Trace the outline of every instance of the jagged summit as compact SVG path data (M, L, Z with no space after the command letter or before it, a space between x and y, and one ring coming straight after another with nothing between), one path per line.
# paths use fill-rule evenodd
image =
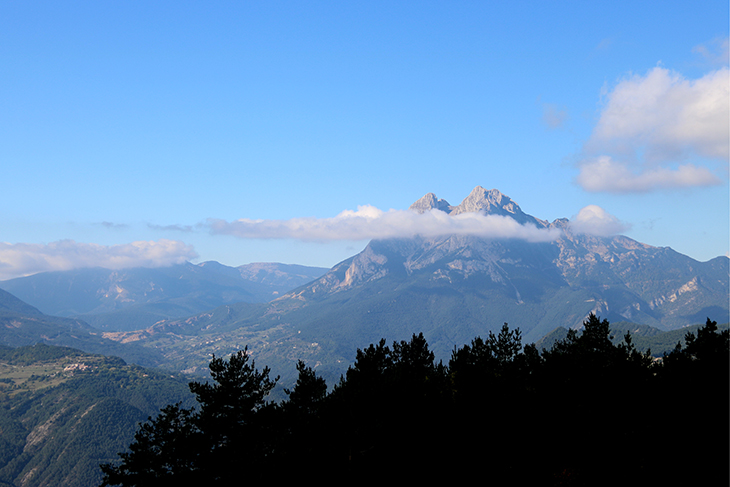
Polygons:
M476 186L472 191L461 203L452 210L451 214L455 215L462 213L483 211L487 213L501 213L502 210L512 214L521 213L520 207L508 197L495 188L488 191L480 186Z
M521 223L530 223L540 226L545 226L546 222L524 213L516 202L496 189L489 190L477 185L466 198L458 206L451 206L446 200L437 198L434 193L428 193L410 206L410 210L422 213L436 208L451 215L473 212L480 212L511 217Z
M432 209L437 209L450 214L452 208L446 200L437 198L434 193L428 193L412 204L409 208L411 210L419 213L423 213Z

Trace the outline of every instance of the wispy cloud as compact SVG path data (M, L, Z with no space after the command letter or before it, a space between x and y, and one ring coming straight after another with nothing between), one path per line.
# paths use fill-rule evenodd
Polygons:
M190 225L181 225L177 224L169 225L161 225L148 223L147 227L154 230L169 231L186 233L190 233L194 231L198 227L201 225L194 226Z
M579 213L570 220L570 229L575 233L584 233L601 236L609 236L619 234L629 229L629 225L622 222L599 206L595 205L588 205L580 210Z
M545 103L542 105L543 111L542 121L551 129L557 129L563 127L568 118L567 112L565 108L561 108L554 104L549 103Z
M612 46L614 42L614 38L603 38L598 44L595 48L596 51L603 51L607 50Z
M495 215L487 215L479 213L464 213L453 216L439 210L432 210L421 214L408 210L395 210L383 211L371 206L359 206L357 211L347 210L332 218L297 218L286 220L263 220L241 219L230 222L222 220L212 219L207 221L212 233L231 235L241 238L258 239L294 239L306 241L359 240L394 238L404 238L416 236L431 237L453 234L462 235L473 235L490 238L516 238L534 242L555 240L561 234L560 230L539 228L533 225L522 225L511 218Z
M711 65L727 65L730 61L730 42L728 38L717 38L708 43L699 45L693 48L692 52L700 54L703 57L704 61Z
M725 67L715 70L696 80L687 79L680 74L661 67L655 67L643 76L631 76L619 82L607 95L607 101L591 136L584 148L576 182L586 190L618 193L643 192L665 189L707 186L721 184L721 179L706 166L685 162L689 160L720 161L726 166L730 153L730 71Z
M109 229L125 229L129 227L129 225L125 224L121 224L107 221L104 221L100 222L94 224L96 225L102 226Z
M135 267L161 267L181 263L198 256L192 247L179 241L161 239L157 241L137 241L125 244L107 246L90 243L81 243L70 240L63 240L46 244L18 243L13 244L0 242L0 280L29 275L40 272L68 270L80 268L97 267L116 269Z

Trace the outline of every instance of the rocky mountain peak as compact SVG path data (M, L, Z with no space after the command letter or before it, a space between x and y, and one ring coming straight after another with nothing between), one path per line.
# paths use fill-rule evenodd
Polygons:
M503 194L497 189L487 190L480 186L476 186L471 192L458 206L451 206L446 200L438 198L434 193L428 193L412 204L408 209L422 213L435 208L453 215L470 212L479 212L494 213L498 214L509 213L513 215L522 214L522 212L518 205L507 196Z
M510 217L521 223L530 223L545 227L546 223L523 212L517 203L496 189L487 190L481 186L477 186L471 192L458 206L452 206L445 200L437 198L434 193L428 193L410 206L410 210L422 213L435 208L452 215L473 212L480 212Z
M522 213L518 205L497 189L487 190L480 186L476 186L472 191L460 204L453 209L451 213L454 215L462 213L483 211L487 213L495 213L500 214L504 212L513 214Z
M412 204L409 208L411 210L419 213L423 213L432 209L437 209L445 212L450 213L452 207L450 205L446 200L437 198L434 193L428 193Z

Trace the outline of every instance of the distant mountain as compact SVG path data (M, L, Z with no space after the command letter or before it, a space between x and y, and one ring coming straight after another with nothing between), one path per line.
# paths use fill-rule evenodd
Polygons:
M728 323L729 259L722 256L703 263L667 248L652 247L623 236L601 237L573 233L567 220L544 221L524 213L516 203L498 191L478 187L456 207L430 193L411 205L412 211L440 210L453 215L471 211L504 216L541 228L561 230L561 236L556 241L537 243L514 239L493 239L460 235L374 240L359 254L340 263L316 280L296 289L264 306L229 305L182 320L167 320L139 333L121 333L107 337L154 346L180 367L202 367L205 355L229 353L228 343L247 343L270 364L277 360L291 361L303 357L320 367L336 370L353 359L355 348L383 339L392 340L408 339L412 333L423 332L433 350L445 360L454 348L500 328L504 322L521 329L524 342L534 342L559 326L579 327L590 312L614 322L628 321L667 330L704 322L708 316L719 323ZM179 353L182 347L189 351L185 358Z
M0 287L49 315L80 318L97 328L108 330L132 330L145 328L161 320L188 316L226 304L240 302L267 302L324 274L329 269L272 263L255 263L233 268L211 261L195 265L188 263L161 268L135 268L116 271L98 268L43 273L0 282Z

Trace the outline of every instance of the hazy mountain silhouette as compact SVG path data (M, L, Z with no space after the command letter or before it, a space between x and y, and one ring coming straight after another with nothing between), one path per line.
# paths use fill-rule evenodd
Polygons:
M135 268L120 270L97 268L42 273L0 282L0 287L49 315L80 318L97 328L108 330L134 330L148 327L161 320L188 316L229 303L244 302L256 303L269 301L324 274L328 269L275 263L255 263L233 268L210 260L196 265L189 263L160 268Z

